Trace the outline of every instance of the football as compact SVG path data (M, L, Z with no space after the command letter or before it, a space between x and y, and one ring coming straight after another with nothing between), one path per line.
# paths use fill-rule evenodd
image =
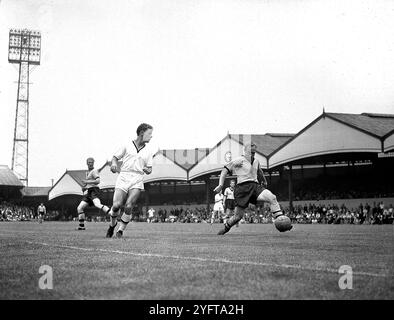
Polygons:
M280 216L274 220L274 224L277 230L281 232L283 232L288 231L292 229L292 225L290 220L289 217L285 216L286 215L282 215Z

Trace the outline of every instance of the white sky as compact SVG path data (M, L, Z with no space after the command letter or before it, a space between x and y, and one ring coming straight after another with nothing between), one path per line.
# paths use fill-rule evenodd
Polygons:
M94 156L98 168L122 142L134 137L137 124L147 122L154 126L152 145L161 149L211 147L228 133L297 132L321 114L323 105L328 112L360 113L365 112L394 113L394 1L338 1L180 0L1 0L0 5L0 164L11 165L18 70L7 61L9 28L27 28L42 31L42 62L31 75L30 108L29 186L45 186L58 179L66 169L84 169L87 156Z

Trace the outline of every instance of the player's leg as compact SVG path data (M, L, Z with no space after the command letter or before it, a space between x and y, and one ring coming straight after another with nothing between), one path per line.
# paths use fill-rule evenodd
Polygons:
M85 230L85 223L84 225L85 220L85 216L84 209L90 204L84 200L82 200L78 206L77 209L79 225L78 230Z
M224 211L223 206L218 212L218 216L219 222L222 222L224 219Z
M224 228L219 231L218 235L222 235L226 233L235 225L241 220L244 214L245 210L246 209L239 206L236 206L234 214L232 217L228 219L224 225Z
M127 193L124 189L116 188L114 193L113 200L113 204L109 212L110 220L110 225L107 231L106 237L110 239L113 235L115 227L117 224L117 217L120 209L125 201L127 197Z
M226 208L225 213L224 220L223 218L223 223L225 224L229 218L231 213L231 210L228 208Z
M97 197L93 199L93 203L95 207L107 214L110 212L110 208L105 205L102 204L100 199Z
M276 197L270 190L266 189L265 189L258 195L257 200L260 201L268 202L270 206L270 210L272 214L274 219L280 216L281 215L283 215L283 213L278 202Z
M138 199L141 192L141 190L136 188L129 190L128 195L125 206L125 210L121 217L120 224L118 229L116 235L118 238L122 237L124 231L128 223L130 222L131 218L132 210Z
M284 215L283 211L281 209L276 197L270 190L266 189L265 189L258 195L257 200L259 201L263 201L268 202L270 206L270 210L274 219L278 218L279 216ZM292 228L291 224L288 230L289 230L293 229Z
M213 210L212 213L210 222L212 225L215 219L216 214L216 210Z

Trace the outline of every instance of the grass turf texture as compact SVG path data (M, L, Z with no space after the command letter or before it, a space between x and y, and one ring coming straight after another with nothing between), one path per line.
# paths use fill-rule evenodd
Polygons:
M1 222L0 227L0 299L394 299L394 234L393 225L372 226L346 225L295 225L292 231L280 234L272 225L257 224L244 224L223 236L216 236L217 231L223 226L217 224L163 224L129 223L123 239L105 239L108 223L86 223L87 231L76 231L77 224L65 222L45 222L41 224L30 222ZM337 272L340 265L350 265L353 270L353 290L341 290L337 282L342 275ZM39 290L40 265L50 265L53 269L53 290Z

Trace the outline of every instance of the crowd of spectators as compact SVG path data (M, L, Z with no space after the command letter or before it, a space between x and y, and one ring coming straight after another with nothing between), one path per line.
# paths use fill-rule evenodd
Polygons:
M318 205L314 204L295 206L292 213L289 212L289 208L285 208L285 211L294 223L315 223L338 224L392 224L394 219L394 209L392 204L386 206L383 202L377 203L375 202L371 205L367 203L358 205L360 206L351 208L347 207L343 204L339 206L335 204L329 205Z
M0 221L28 221L37 220L38 216L36 208L35 208L4 201L0 203ZM59 220L60 215L59 211L55 210L48 210L44 216L44 220Z
M329 205L312 203L294 206L291 213L289 207L282 208L289 217L293 223L310 224L393 224L394 218L394 211L393 204L388 205L381 202L371 204L367 203L361 204L356 207L348 207L344 204L340 205L334 204ZM209 223L212 215L212 208L208 209L205 205L190 207L186 206L176 207L169 209L156 209L150 222L189 223ZM0 203L0 221L29 221L37 219L37 212L35 208L5 202ZM246 210L241 223L272 223L272 217L268 205L258 205L256 206L251 206ZM48 210L43 220L72 220L63 218L59 212L55 210ZM143 214L137 211L133 215L135 221L147 221L148 213ZM87 221L102 222L107 221L108 217L97 215L98 216L87 217ZM226 214L216 218L215 222L223 222L226 217Z
M28 221L33 219L34 217L34 209L29 207L14 204L6 202L2 202L1 204L0 202L0 221Z
M367 204L361 204L356 208L348 208L343 204L339 206L335 204L330 205L310 204L295 206L291 213L288 207L283 208L284 212L289 216L293 223L316 224L392 224L394 220L394 209L392 204L386 205L382 202L379 203ZM152 222L169 222L192 223L209 223L212 213L210 208L209 212L205 206L191 208L185 208L161 209L155 210ZM270 212L269 207L263 205L259 206L251 206L246 210L241 223L272 223L272 216ZM223 222L225 215L216 219L216 222ZM147 214L139 220L146 221Z

